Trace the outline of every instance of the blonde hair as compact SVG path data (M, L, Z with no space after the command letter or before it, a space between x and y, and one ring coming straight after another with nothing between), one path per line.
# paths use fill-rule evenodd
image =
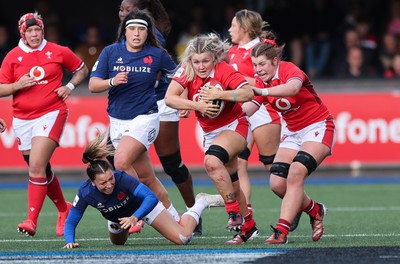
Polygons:
M111 164L107 161L103 159L107 157L107 156L114 155L114 149L112 145L108 144L105 139L108 133L106 132L101 133L87 145L82 156L82 162L86 164L86 163L90 163L89 164L86 170L88 176L92 181L95 180L97 174L105 173L108 169L113 169Z
M205 34L199 35L190 41L188 43L184 53L181 58L181 64L185 70L186 81L193 81L196 75L192 64L191 59L194 54L198 54L207 53L213 58L214 65L226 59L227 54L231 46L226 40L222 40L216 33Z
M245 9L242 9L235 13L235 17L238 24L240 28L242 28L248 31L251 38L251 39L255 39L257 37L264 38L262 37L269 33L268 32L263 30L270 25L269 24L269 23L263 20L260 14L257 12Z

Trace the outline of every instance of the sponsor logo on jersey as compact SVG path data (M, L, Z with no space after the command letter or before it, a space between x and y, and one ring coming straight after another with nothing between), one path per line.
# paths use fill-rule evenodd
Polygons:
M122 64L123 62L123 61L122 57L119 57L116 62L117 63Z
M151 73L151 69L150 67L142 66L132 66L116 65L115 67L114 65L113 71L122 72L138 72Z
M99 208L97 205L97 209L102 212L105 213L111 212L121 208L125 206L125 204L126 206L129 200L130 200L129 196L126 196L126 199L122 200L121 203L111 206L110 206L106 208L105 209L103 205L102 208Z
M40 66L35 66L31 68L29 72L29 75L35 79L37 81L38 81L42 80L45 74L45 73L44 69Z

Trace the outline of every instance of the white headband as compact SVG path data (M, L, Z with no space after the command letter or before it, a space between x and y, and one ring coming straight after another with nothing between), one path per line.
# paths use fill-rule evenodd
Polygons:
M137 26L141 26L146 28L147 30L148 24L145 20L141 19L131 19L126 22L126 27L124 28L126 28L133 25Z

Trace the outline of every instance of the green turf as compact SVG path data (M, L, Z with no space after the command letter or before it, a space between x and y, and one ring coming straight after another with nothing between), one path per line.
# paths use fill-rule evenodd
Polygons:
M227 216L223 208L214 208L206 209L203 214L203 236L199 238L194 238L188 246L176 246L165 239L149 226L145 227L141 233L130 237L125 246L111 246L108 240L106 222L98 212L92 208L88 208L76 231L76 237L81 246L78 250L126 250L149 249L173 249L177 250L194 249L221 249L238 247L243 248L276 248L289 247L293 248L320 247L396 246L400 246L400 230L397 226L400 211L399 184L387 184L359 185L307 185L306 190L309 195L316 200L325 203L328 208L328 213L325 219L325 234L320 242L312 242L311 233L308 215L303 214L298 229L289 235L289 245L267 246L263 242L271 233L269 226L274 225L279 217L280 200L272 194L268 186L254 186L252 196L254 216L261 233L259 238L240 246L224 245L225 241L234 235L225 230ZM61 248L64 244L63 239L55 236L55 226L57 215L54 205L47 198L39 218L38 231L34 238L28 238L16 232L16 225L25 219L27 207L26 202L26 190L18 189L0 189L1 202L0 207L0 252L41 251L65 251ZM167 187L170 197L178 211L183 212L184 208L183 202L175 187ZM200 186L195 188L197 192L208 192L215 193L215 188L210 186ZM63 189L67 200L73 201L76 189Z

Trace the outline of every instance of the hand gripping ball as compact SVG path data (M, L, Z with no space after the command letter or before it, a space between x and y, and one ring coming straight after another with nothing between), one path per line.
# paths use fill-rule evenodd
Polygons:
M218 81L214 79L212 79L203 86L205 87L212 86L217 88L221 90L224 90L222 84ZM219 110L215 116L209 119L213 119L217 117L222 111L224 107L225 103L223 100L214 100L213 99L212 104L217 105L219 106Z

